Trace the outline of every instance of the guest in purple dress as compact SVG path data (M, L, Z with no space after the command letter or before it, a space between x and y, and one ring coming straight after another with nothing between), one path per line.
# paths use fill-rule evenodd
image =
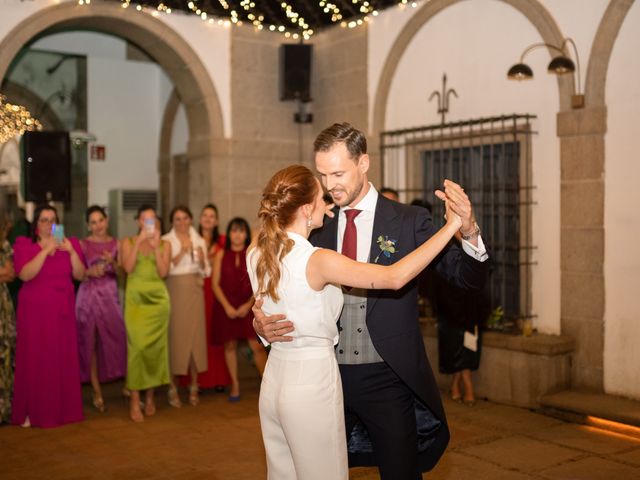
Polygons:
M17 334L12 423L24 426L53 427L83 420L78 356L73 279L80 280L84 277L85 269L79 242L74 238L57 240L52 233L52 225L58 222L57 210L47 204L35 209L31 238L18 237L14 246L14 266L18 276L24 282L19 293L19 303L17 311Z
M87 208L86 219L91 233L86 239L80 242L84 254L86 269L85 278L77 293L76 304L76 311L78 330L78 344L80 364L80 377L82 382L90 381L93 388L93 405L101 413L106 411L101 389L101 383L124 377L126 373L126 333L118 293L116 273L116 262L118 255L118 241L108 234L108 218L103 208L95 205Z

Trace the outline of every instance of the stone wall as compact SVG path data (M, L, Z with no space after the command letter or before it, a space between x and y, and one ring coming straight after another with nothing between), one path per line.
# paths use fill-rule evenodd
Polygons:
M301 159L300 130L305 136L311 127L296 124L293 117L298 108L296 102L279 100L279 48L282 42L282 36L268 32L257 32L252 28L233 28L231 42L231 95L233 136L220 150L214 161L212 172L212 197L219 207L222 227L234 216L244 216L251 224L256 225L258 204L262 190L271 176L278 170L293 163L308 162L308 158Z
M482 346L480 366L478 370L472 373L476 398L485 398L494 402L528 408L539 408L541 396L570 388L571 382L571 360L575 342L570 336L540 335L536 334L530 337L516 336L495 332L484 332L482 338ZM435 323L422 324L423 338L428 357L438 385L442 391L450 391L452 375L438 373L438 344Z
M323 129L335 122L347 121L366 132L368 115L366 66L367 58L366 29L347 30L340 28L332 28L314 37L311 91L313 101L304 108L315 116L311 124L296 124L293 115L300 109L296 101L281 101L279 95L280 70L279 63L279 48L282 43L281 35L255 31L249 28L234 28L232 32L231 51L232 138L224 142L218 142L219 151L214 160L212 171L212 197L219 207L222 227L230 218L237 215L244 216L256 226L256 213L261 192L269 178L279 169L294 163L302 163L313 169L312 145L316 135ZM375 149L376 139L368 139ZM374 160L373 176L378 169Z
M366 133L368 131L367 38L368 32L366 28L352 29L333 27L313 37L314 55L312 88L314 121L314 135L334 123L346 121ZM377 162L373 161L371 173L375 176L378 169ZM378 142L369 136L368 141L370 148ZM311 138L308 146L311 152L313 138Z

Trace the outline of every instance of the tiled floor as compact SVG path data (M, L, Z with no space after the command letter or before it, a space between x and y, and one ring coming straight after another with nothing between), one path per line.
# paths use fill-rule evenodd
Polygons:
M245 366L243 370L243 396L241 402L231 405L223 393L203 392L201 406L174 409L166 404L164 391L158 398L158 413L141 424L134 424L128 420L126 407L119 395L120 383L107 387L108 413L95 413L88 405L90 394L86 391L86 420L81 423L50 430L32 429L5 426L0 428L0 479L176 479L237 480L266 478L264 452L260 436L257 405L258 381L253 371ZM525 410L482 402L471 408L444 400L453 436L450 447L435 470L423 478L432 479L514 480L525 479L640 479L640 440L588 427L566 423ZM370 480L379 478L375 469L355 469L350 472L353 479Z

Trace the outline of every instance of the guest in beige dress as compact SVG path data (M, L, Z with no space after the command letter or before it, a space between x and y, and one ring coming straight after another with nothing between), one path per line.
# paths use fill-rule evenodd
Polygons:
M178 408L182 405L177 389L178 381L177 376L189 374L191 379L189 390L189 403L194 406L199 404L198 387L198 373L207 370L207 353L205 311L205 304L203 292L203 276L209 276L211 271L206 253L206 243L192 226L192 214L187 206L177 206L171 211L170 218L173 229L162 238L171 244L172 257L169 272L166 282L172 305L169 328L170 367L172 379L168 394L170 405Z

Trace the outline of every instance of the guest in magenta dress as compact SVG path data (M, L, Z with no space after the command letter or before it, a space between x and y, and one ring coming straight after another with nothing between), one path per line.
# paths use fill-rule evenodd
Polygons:
M31 238L19 237L14 246L14 263L17 274L24 283L19 293L19 304L17 312L17 336L12 423L24 426L53 427L83 420L74 296L73 279L80 280L84 277L85 269L79 242L74 238L56 238L52 232L52 225L58 222L57 212L52 206L44 205L35 209Z
M252 324L253 315L251 309L254 302L253 293L246 268L246 250L251 242L250 229L246 220L242 218L234 218L228 223L225 249L218 252L214 260L212 285L217 301L214 305L214 318L219 319L219 330L214 332L214 336L224 343L225 357L232 382L228 401L235 402L240 399L240 388L238 376L237 355L238 340L246 340L252 350L255 363L260 375L263 373L267 358L265 349L257 340Z
M86 218L91 234L80 242L85 260L86 271L84 280L77 292L76 311L78 330L78 344L80 363L80 375L82 383L90 381L93 388L93 405L101 413L106 411L100 384L105 382L124 377L126 373L126 332L118 295L116 272L118 253L118 241L108 234L108 218L103 208L95 205L87 209Z

